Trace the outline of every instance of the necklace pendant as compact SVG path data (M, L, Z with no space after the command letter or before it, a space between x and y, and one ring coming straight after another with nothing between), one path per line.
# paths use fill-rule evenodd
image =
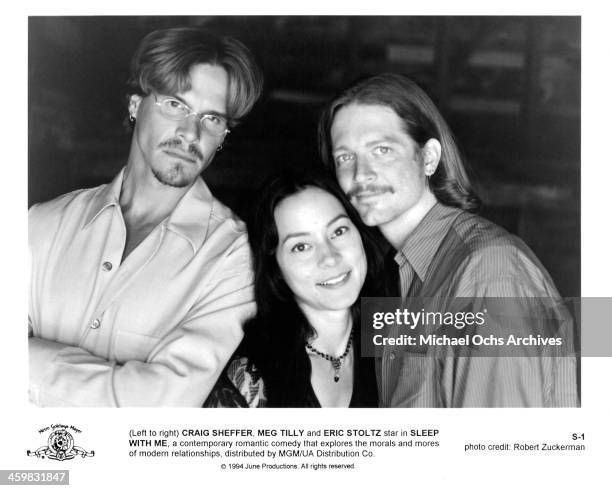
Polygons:
M307 349L311 351L312 353L322 357L330 362L334 371L334 382L337 383L340 379L340 371L342 366L342 362L345 357L349 354L352 343L353 337L353 330L351 330L350 336L344 352L341 356L337 358L325 353L320 352L309 343L307 341L305 344Z
M331 363L335 373L334 374L334 382L338 382L340 378L340 371L342 363L343 362L339 359L336 358L331 360Z

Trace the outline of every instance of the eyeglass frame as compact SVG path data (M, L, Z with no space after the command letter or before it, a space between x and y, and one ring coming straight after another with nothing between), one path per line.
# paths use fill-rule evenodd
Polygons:
M187 103L179 99L175 96L168 96L158 101L157 94L153 93L154 100L160 111L163 116L172 121L183 121L194 115L198 117L198 122L201 128L212 136L219 137L226 137L231 132L229 128L226 128L221 134L215 134L211 132L202 124L202 120L208 116L212 116L226 120L226 125L229 126L230 120L226 115L212 111L213 112L203 112L199 113L194 111ZM189 110L190 112L180 119L173 119L164 114L162 107L162 104L168 100L172 100L179 103Z

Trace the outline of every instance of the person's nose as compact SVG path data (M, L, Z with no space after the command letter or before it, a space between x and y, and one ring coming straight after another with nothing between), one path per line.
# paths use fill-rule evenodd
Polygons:
M355 158L355 163L354 168L353 179L355 182L362 183L373 181L376 177L376 173L374 169L373 164L370 158L366 155L357 155Z
M322 244L320 252L319 265L323 267L333 267L337 265L341 260L341 254L332 242L329 240Z
M192 114L186 118L180 121L177 130L177 135L184 140L187 144L191 144L196 143L200 140L201 136L202 129L200 123L200 121L197 116Z

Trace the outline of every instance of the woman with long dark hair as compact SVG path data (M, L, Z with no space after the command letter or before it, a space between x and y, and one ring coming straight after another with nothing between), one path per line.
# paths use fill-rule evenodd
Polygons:
M333 179L323 174L283 173L269 182L260 197L249 232L254 261L257 315L246 323L244 339L205 406L330 407L376 407L378 402L373 359L361 357L359 327L359 296L384 296L384 278L382 254L371 230L366 228Z

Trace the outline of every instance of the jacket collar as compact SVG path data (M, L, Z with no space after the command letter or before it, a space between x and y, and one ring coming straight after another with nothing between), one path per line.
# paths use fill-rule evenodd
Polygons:
M94 194L90 204L83 228L87 227L89 225L106 209L113 206L120 207L119 201L125 168L120 171L111 183L101 186L94 190Z
M166 229L182 237L189 242L194 252L202 245L206 238L214 202L214 197L200 176L180 200L171 214L161 223ZM124 167L113 180L112 182L95 190L85 221L84 228L93 222L108 208L115 206L120 209L120 196L125 170Z
M187 192L181 199L172 213L165 221L167 229L185 238L192 246L194 253L199 249L206 239L214 204L214 198L211 192L201 177L198 177L194 183Z

